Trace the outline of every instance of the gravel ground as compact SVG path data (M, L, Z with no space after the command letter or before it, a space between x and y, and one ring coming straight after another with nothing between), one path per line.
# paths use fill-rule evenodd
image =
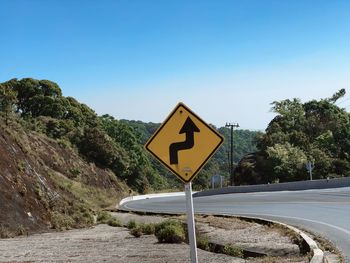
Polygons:
M253 252L265 254L269 256L300 256L300 250L298 245L292 243L291 239L287 236L281 230L256 223L244 221L236 218L226 218L211 216L198 219L199 223L197 224L200 231L206 234L211 242L223 245L228 244L233 244L245 250Z
M79 229L61 232L54 232L10 239L0 239L0 262L77 262L81 263L98 262L139 263L183 263L190 262L190 253L188 244L160 244L153 235L145 235L139 238L130 235L128 229L121 227L111 227L107 225L100 225L87 229ZM198 227L206 232L210 238L219 244L240 243L247 247L257 247L266 251L293 250L292 254L287 257L253 258L246 259L236 258L221 254L212 253L198 249L199 263L244 263L275 263L286 262L301 263L308 262L306 258L298 255L298 248L286 237L282 233L258 224L230 218L205 217L198 220ZM155 216L143 216L126 213L112 213L125 225L131 220L144 223L153 223L163 221L165 217Z
M154 236L144 236L137 238L130 235L128 230L124 228L117 228L106 225L99 225L91 229L73 230L55 233L48 233L26 237L7 239L0 240L0 262L69 262L94 263L98 262L139 263L179 263L190 262L189 253L190 255L188 244L159 244ZM246 261L241 259L219 254L211 253L202 250L198 250L199 262L208 263L216 262L219 263L242 263Z

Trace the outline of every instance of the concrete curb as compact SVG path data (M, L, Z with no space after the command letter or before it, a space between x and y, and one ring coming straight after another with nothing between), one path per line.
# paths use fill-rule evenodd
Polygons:
M310 263L325 263L327 262L323 251L318 247L316 242L304 232L294 227L277 221L264 219L263 218L242 216L237 215L237 217L249 219L253 219L262 221L269 222L283 226L288 228L300 235L305 241L308 245L313 254L313 256L311 260L310 259ZM185 194L184 192L178 192L174 193L170 193L154 194L134 196L128 197L121 200L117 206L117 208L123 205L123 204L137 200L141 200L145 199L161 197L182 196L186 195ZM233 215L227 215L226 213L226 216L235 216ZM160 214L162 213L158 213L156 214Z
M310 263L325 263L324 254L324 252L320 249L315 241L305 233L302 231L294 227L277 221L264 219L262 218L257 217L237 216L241 218L251 219L255 219L260 221L271 222L285 227L295 232L303 238L304 240L308 245L313 254L313 256L311 260L310 259Z
M329 252L325 252L324 255L324 263L338 263L342 262L340 261L338 256L335 254L333 254Z

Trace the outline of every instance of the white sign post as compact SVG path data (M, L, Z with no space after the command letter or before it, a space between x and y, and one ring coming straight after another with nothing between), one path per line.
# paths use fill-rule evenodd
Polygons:
M188 231L188 235L190 246L191 263L198 263L197 254L194 215L192 191L192 186L191 182L205 164L222 144L224 139L218 132L205 122L185 105L180 102L145 145L145 149L151 153L155 157L167 168L177 176L181 180L185 183Z
M192 183L190 182L185 184L186 203L187 213L187 222L188 234L190 249L191 263L198 263L197 251L196 244L195 223L194 218L193 197L192 196Z

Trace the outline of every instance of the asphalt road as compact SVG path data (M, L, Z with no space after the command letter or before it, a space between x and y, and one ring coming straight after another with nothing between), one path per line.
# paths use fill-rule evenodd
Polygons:
M205 213L254 216L262 218L275 220L308 230L321 235L327 238L335 244L343 253L345 257L345 262L350 262L350 187L342 188L317 190L295 191L268 192L218 195L194 198L194 205L195 213ZM163 197L129 202L124 204L125 209L141 211L173 213L185 212L185 196L178 196L176 197Z

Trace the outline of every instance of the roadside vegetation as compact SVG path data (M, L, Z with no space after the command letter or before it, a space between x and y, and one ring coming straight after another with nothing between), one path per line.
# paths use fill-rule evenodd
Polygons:
M127 225L130 234L137 238L139 238L144 235L155 235L159 243L168 243L172 244L181 243L188 243L187 226L183 221L185 219L181 216L178 218L169 218L160 223L152 224L153 223L147 224L138 223L134 220L130 220ZM234 257L246 259L254 257L258 262L265 263L281 262L287 258L285 258L278 256L267 256L262 253L253 253L238 246L232 243L224 244L219 244L211 241L207 235L197 229L196 232L197 248L210 252L228 255ZM309 251L305 246L301 237L295 232L283 226L274 224L268 224L265 229L268 231L275 231L279 232L281 236L287 236L291 241L293 243L298 245L300 249L300 255L289 255L288 258L293 262L293 256L299 262L305 259L310 255ZM212 217L210 218L197 216L197 220L204 222L212 222L208 224L212 227L222 228L222 227L230 229L233 219L235 222L235 227L240 230L248 226L254 222L249 220L226 217ZM266 222L258 222L264 224L265 226Z
M187 225L179 220L170 218L160 223L154 224L138 224L132 220L127 224L130 234L137 238L141 237L143 235L155 235L159 243L179 243L188 242L187 229ZM197 247L210 252L226 254L235 257L244 258L243 250L231 244L228 244L224 246L216 244L211 243L206 235L201 233L197 232Z
M97 223L104 224L106 224L113 227L121 227L122 225L122 224L118 219L114 217L109 213L106 211L100 211L97 216Z
M309 162L313 168L313 179L321 179L346 177L350 175L350 115L346 110L338 106L337 104L345 94L345 90L342 89L329 98L318 100L313 100L302 103L299 99L276 101L272 103L272 112L277 114L269 124L265 132L257 137L257 151L243 158L236 169L235 174L236 183L241 184L251 184L285 182L305 180L309 180L309 174L305 166Z
M26 130L43 134L55 140L62 146L75 149L89 162L93 162L102 169L110 169L121 180L125 181L128 186L138 193L144 193L158 191L165 189L182 189L181 182L144 151L143 145L161 124L153 123L145 123L138 121L118 120L107 114L99 116L92 109L73 98L63 96L61 88L54 82L47 80L38 80L29 78L13 79L0 84L0 112L1 120L10 130L15 125L19 124ZM223 146L214 157L204 168L196 179L194 185L195 189L204 189L210 187L210 177L218 173L228 178L228 172L227 153L229 144L227 139ZM235 132L234 144L234 159L236 163L243 155L256 149L253 142L256 133L254 132L240 130ZM72 178L81 177L82 173L78 167L73 167L69 169ZM220 128L219 132L228 138L229 134L226 128Z

